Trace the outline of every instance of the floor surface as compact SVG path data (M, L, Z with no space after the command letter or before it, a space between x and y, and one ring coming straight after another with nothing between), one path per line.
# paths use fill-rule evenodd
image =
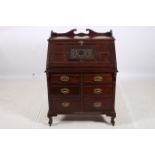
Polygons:
M109 129L124 128L130 129L135 128L155 128L155 80L151 80L143 79L140 80L136 79L125 79L117 78L116 97L116 108L115 106L117 116L115 120L116 122L114 128L110 123L110 118L103 115L59 115L56 117L54 117L54 122L51 128L47 125L48 120L46 114L47 116L48 107L47 90L46 79L11 79L1 79L0 82L0 128L6 128L17 129L15 128L24 129L29 129L33 128L40 129L67 129L71 128L76 129L78 128L83 129L93 129L95 128L100 129L104 129L111 128Z

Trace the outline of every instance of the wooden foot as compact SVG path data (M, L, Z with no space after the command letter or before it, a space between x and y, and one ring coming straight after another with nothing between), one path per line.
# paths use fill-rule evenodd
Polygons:
M115 123L115 119L114 121L115 117L111 117L111 123L114 127Z
M49 117L49 123L48 121L49 126L51 126L53 122L53 121L52 117Z

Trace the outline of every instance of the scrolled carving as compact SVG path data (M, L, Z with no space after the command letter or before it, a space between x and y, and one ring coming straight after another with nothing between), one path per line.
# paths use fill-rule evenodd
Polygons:
M51 33L51 37L60 37L65 36L73 38L73 37L77 36L82 37L86 36L90 37L101 36L113 37L112 34L112 30L111 30L108 32L102 33L96 32L92 30L87 28L86 31L89 33L81 33L83 32L79 33L75 33L76 30L77 32L77 29L73 29L65 33L57 33L52 31Z
M91 37L100 36L107 36L112 37L112 30L109 31L111 32L109 32L102 33L96 32L90 29L87 29L85 30L89 32L89 36Z

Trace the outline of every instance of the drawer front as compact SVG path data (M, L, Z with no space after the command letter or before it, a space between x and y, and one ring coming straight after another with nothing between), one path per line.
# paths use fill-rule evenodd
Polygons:
M112 83L113 82L112 75L113 74L104 73L106 74L84 74L83 79L84 83L96 83L94 84L101 83Z
M81 106L80 99L78 98L70 99L72 98L67 98L63 97L65 98L52 98L53 103L52 106L54 112L61 114L65 114L69 113L80 112L81 108Z
M101 112L105 110L112 110L114 106L114 104L112 98L84 98L84 111L97 112Z
M75 96L79 97L80 95L80 87L68 86L69 85L65 86L67 85L63 86L51 86L50 90L51 89L52 96L57 96L64 97L68 96L69 97L77 97Z
M54 74L52 75L51 76L51 83L57 83L60 84L58 83L63 84L75 84L80 83L80 75L78 74Z
M84 96L85 96L94 97L92 96L97 97L112 97L113 95L114 87L111 85L96 85L92 86L84 86L83 89Z

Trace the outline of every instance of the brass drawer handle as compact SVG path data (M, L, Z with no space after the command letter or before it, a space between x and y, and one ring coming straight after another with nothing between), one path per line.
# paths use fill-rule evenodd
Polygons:
M99 82L103 81L103 77L100 75L96 75L95 77L94 75L94 80L95 82Z
M61 105L66 108L70 106L70 103L68 102L63 102Z
M62 75L60 78L60 80L64 82L68 82L69 80L69 76L65 75Z
M95 88L94 90L94 94L101 94L102 93L102 89L100 88Z
M63 88L60 90L62 94L69 94L70 92L71 91L67 88Z
M96 102L92 104L94 105L93 106L96 108L100 108L102 106L102 102Z

